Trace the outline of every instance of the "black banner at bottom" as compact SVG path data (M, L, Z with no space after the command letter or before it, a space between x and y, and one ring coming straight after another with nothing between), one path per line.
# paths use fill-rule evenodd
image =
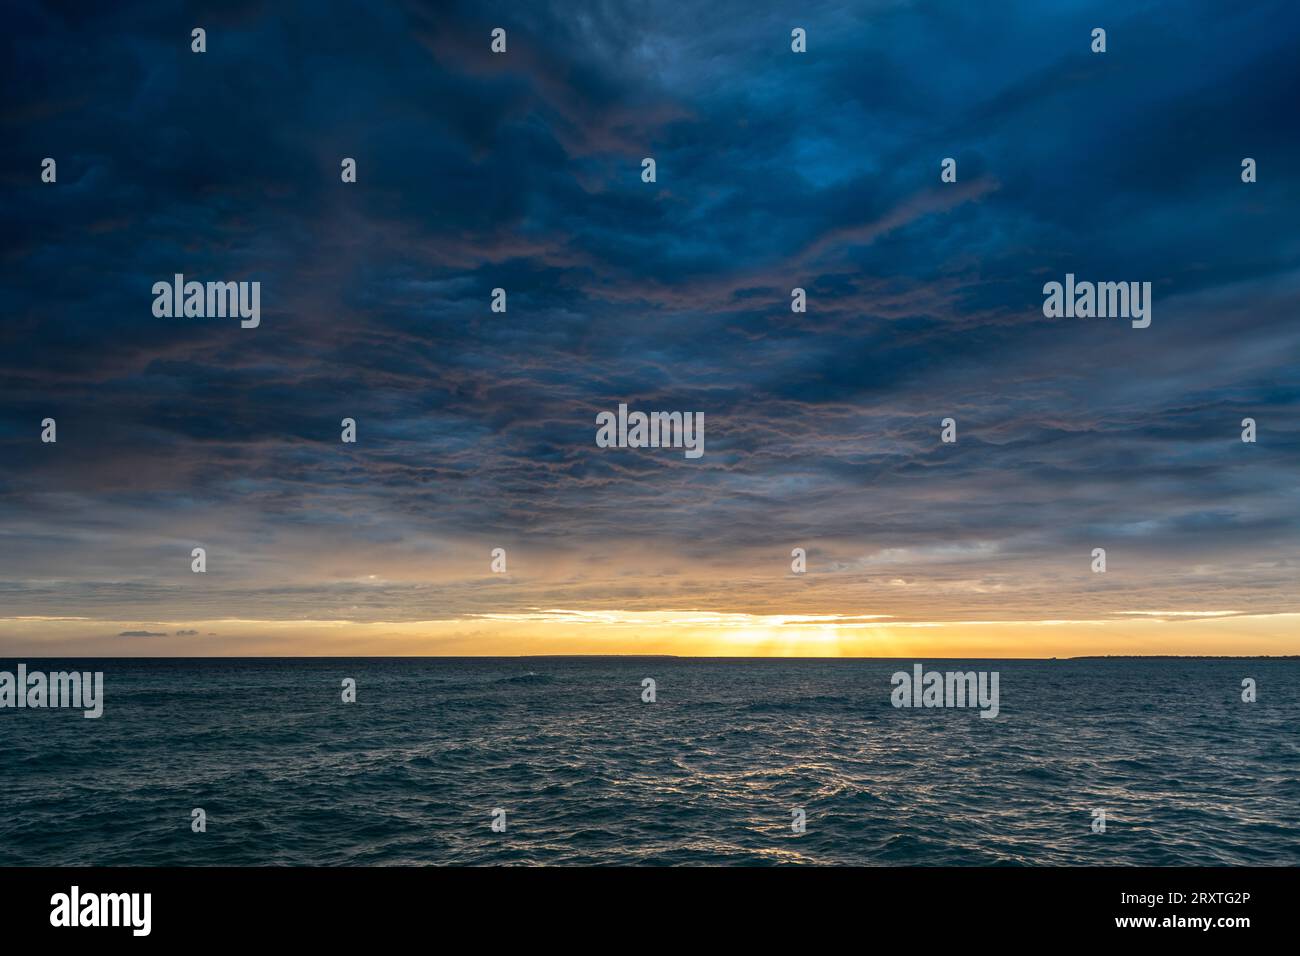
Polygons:
M488 942L592 939L611 944L679 940L688 927L693 941L715 938L732 946L751 938L767 944L831 930L937 943L1097 937L1187 941L1194 936L1228 946L1260 930L1278 935L1290 920L1283 912L1295 890L1295 870L1272 868L993 868L637 869L527 868L0 868L0 918L6 942L39 936L43 941L210 943L225 941L362 942L413 933L433 942L452 930Z

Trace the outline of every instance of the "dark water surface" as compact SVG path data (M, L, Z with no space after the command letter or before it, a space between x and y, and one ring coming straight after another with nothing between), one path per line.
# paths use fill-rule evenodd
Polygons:
M975 709L895 709L890 702L890 674L911 668L911 660L705 660L650 658L408 659L23 661L32 671L103 670L105 716L89 721L77 711L0 709L0 864L187 865L222 864L1101 864L1300 865L1300 660L926 661L928 668L999 671L1001 714L982 720ZM207 810L208 832L191 833L191 808ZM1241 702L1243 677L1258 681L1258 703ZM341 680L357 680L358 702L341 703ZM791 832L794 807L807 811L807 833ZM644 677L657 681L657 702L640 701ZM506 808L507 832L491 831L492 810ZM1091 832L1093 810L1107 811L1107 833Z

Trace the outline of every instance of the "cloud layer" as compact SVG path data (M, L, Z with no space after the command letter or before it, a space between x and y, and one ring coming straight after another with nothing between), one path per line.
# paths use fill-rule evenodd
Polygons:
M224 619L451 620L551 608L884 616L901 621L1089 619L1151 609L1298 612L1300 308L1300 135L1290 118L1300 83L1295 5L1143 4L804 4L797 9L721 1L709 4L243 4L176 15L142 3L112 15L37 4L12 13L0 114L5 322L0 327L0 606L13 615L186 623ZM1087 279L1153 283L1152 326L1042 316L1042 285L1070 272ZM643 410L703 411L707 454L596 448L594 416L623 402ZM263 323L152 317L150 286L179 272L199 280L260 280ZM510 574L489 573L490 548L507 548ZM808 549L809 574L789 574L791 548ZM1089 53L1089 30L1107 27L1109 52ZM208 53L189 52L190 27L208 29ZM808 29L808 54L790 53L791 27ZM508 29L508 54L489 53L494 26ZM44 156L58 159L58 184L39 183ZM358 444L339 443L341 418L358 421ZM939 443L942 418L957 419L958 444ZM58 420L58 444L39 442L42 418ZM1107 575L1089 572L1092 548L1107 548ZM358 183L339 182L342 157L357 159ZM958 183L939 182L940 160L957 159ZM1240 182L1242 157L1258 160L1259 182ZM1240 442L1241 419L1257 419L1259 443ZM189 571L195 546L208 549L208 574ZM794 286L808 290L807 314L789 311ZM656 158L658 182L640 181L642 157ZM488 310L495 287L508 290L508 312Z

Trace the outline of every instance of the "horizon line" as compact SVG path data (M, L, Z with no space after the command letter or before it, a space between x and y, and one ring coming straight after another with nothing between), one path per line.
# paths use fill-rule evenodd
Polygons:
M826 656L721 655L623 654L543 654L521 655L280 655L120 655L106 656L66 655L22 655L5 657L18 662L19 656L37 660L288 660L539 660L592 659L736 661L895 661L1036 661L1041 662L1095 660L1298 660L1300 654L1284 655L1077 655L1065 657L946 657L930 655L890 656L858 656L848 655Z

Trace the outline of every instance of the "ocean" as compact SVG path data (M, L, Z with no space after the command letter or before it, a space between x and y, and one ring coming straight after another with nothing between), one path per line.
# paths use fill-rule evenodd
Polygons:
M1059 865L1300 865L1300 660L1146 659L925 662L926 669L999 672L999 714L988 720L975 708L894 708L890 675L912 669L913 660L607 658L509 658L0 660L0 670L104 671L104 716L85 720L79 710L0 709L0 865ZM1242 702L1242 678L1257 681L1258 701ZM343 679L356 680L356 703L341 702ZM191 830L196 807L206 814L206 833ZM642 701L644 678L655 680L655 702ZM1094 832L1097 811L1105 811L1105 832ZM806 830L795 833L796 810L803 810Z

